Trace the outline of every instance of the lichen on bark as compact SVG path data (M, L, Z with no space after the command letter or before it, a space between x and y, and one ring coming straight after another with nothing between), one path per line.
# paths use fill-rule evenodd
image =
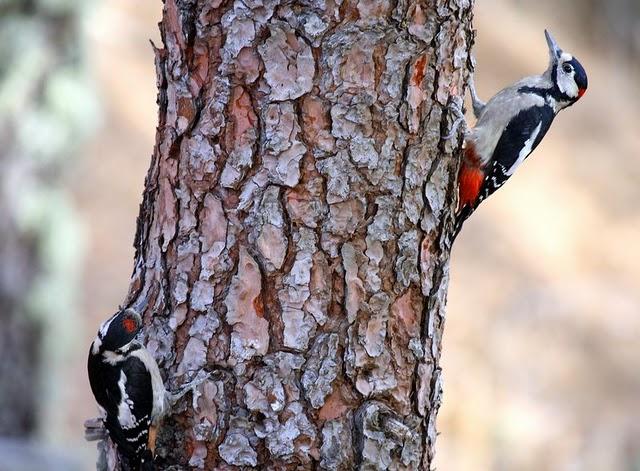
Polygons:
M448 274L448 243L460 140L443 140L450 123L448 100L463 93L471 38L471 2L464 0L377 2L365 0L279 1L166 0L161 28L164 48L155 50L159 89L160 123L138 222L135 269L127 302L145 310L147 343L159 362L170 390L205 371L210 376L165 421L158 447L158 466L197 469L431 469L436 435L435 420L442 393L439 364Z

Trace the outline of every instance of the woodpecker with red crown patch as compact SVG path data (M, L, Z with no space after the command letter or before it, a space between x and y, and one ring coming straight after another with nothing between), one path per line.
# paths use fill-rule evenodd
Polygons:
M105 426L111 439L116 445L124 469L134 471L148 471L154 469L153 456L155 445L155 433L160 420L168 409L168 397L156 362L148 351L135 338L141 329L142 320L139 314L130 308L120 311L102 324L95 339L91 344L88 360L88 372L91 389L101 409Z
M501 187L542 140L559 111L572 105L584 95L588 85L586 72L578 60L560 48L549 32L545 30L550 59L548 68L543 74L527 77L500 91L485 104L479 100L471 76L470 87L474 114L478 122L466 135L464 152L459 173L459 202L455 223L454 238L458 234L464 222L475 210L481 202ZM456 132L457 121L450 136Z

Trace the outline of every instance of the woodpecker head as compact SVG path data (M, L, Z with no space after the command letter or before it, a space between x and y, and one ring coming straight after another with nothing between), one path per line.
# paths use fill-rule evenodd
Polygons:
M545 29L545 35L549 50L550 63L546 73L551 80L554 86L554 95L562 108L569 106L576 102L586 92L588 84L586 72L580 62L570 54L562 50L549 32Z
M99 351L118 351L132 342L142 327L142 320L140 315L132 309L126 309L118 312L102 324L92 347L95 354Z

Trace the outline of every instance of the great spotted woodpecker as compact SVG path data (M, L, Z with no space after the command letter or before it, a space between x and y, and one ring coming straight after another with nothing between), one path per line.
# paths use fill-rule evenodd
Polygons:
M485 104L478 99L472 80L470 86L474 114L477 119L476 126L466 135L464 152L459 173L459 203L455 222L454 237L458 234L465 220L469 217L482 201L502 186L540 142L550 127L554 118L560 110L570 106L583 96L587 88L587 75L582 65L569 53L563 52L549 32L545 30L550 59L548 69L541 75L527 77L500 91Z
M141 316L131 308L120 311L102 324L95 339L91 345L88 358L88 372L91 388L96 400L100 407L106 429L117 448L125 469L145 471L154 469L153 460L156 427L168 407L167 396L157 363L146 349L135 338L142 326Z

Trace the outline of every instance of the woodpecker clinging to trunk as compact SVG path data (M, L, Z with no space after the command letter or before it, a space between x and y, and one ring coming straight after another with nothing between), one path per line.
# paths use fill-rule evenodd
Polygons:
M569 53L563 52L551 35L545 30L550 59L548 69L541 75L527 77L497 93L486 104L478 99L472 79L470 85L474 114L478 122L466 135L464 154L459 173L459 203L456 215L454 238L458 233L464 221L468 218L481 202L501 186L541 141L559 111L574 104L587 90L587 75L582 65Z
M141 316L132 309L121 310L102 324L97 335L90 348L88 360L88 373L92 391L104 417L104 424L124 463L123 469L146 471L154 469L153 460L156 427L168 407L168 397L157 364L151 355L135 338L142 326Z

